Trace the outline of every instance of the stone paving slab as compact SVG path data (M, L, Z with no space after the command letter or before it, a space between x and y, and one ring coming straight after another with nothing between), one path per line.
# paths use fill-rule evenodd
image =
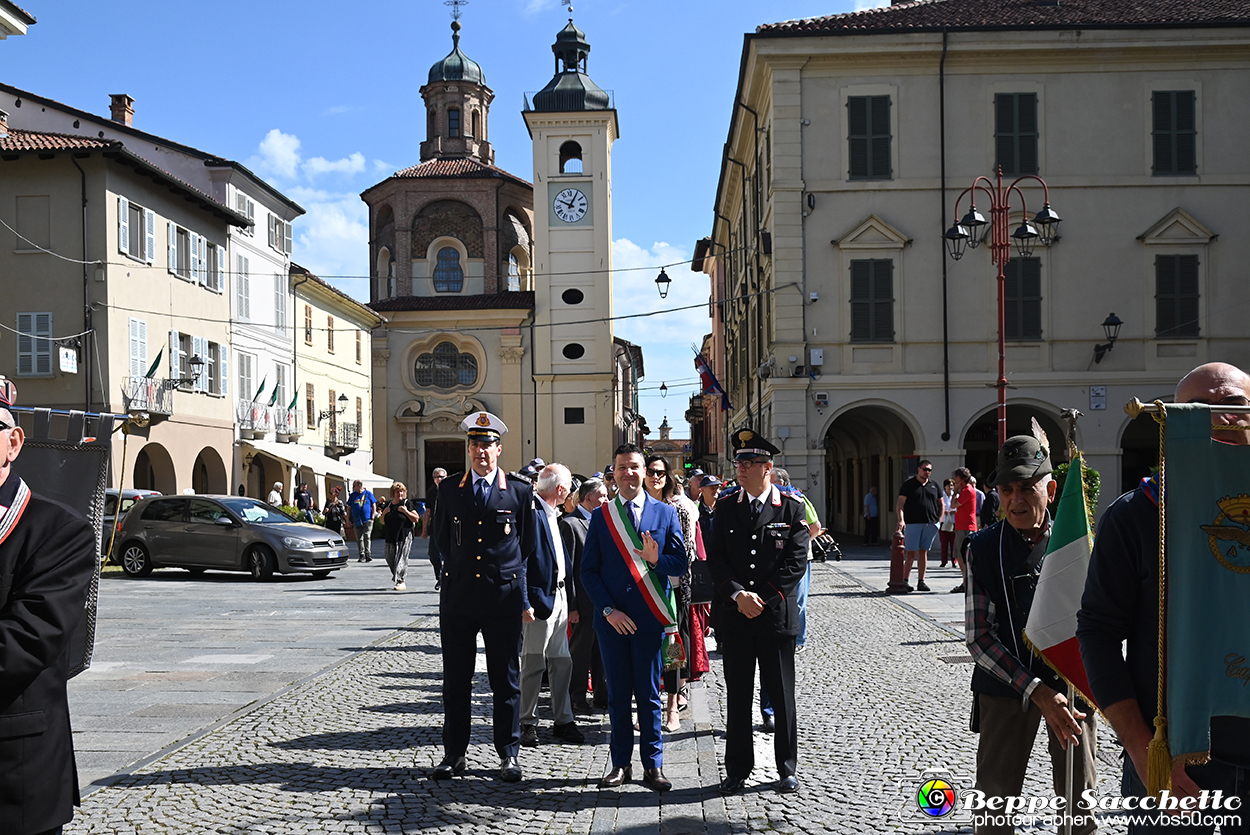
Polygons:
M815 565L810 603L808 649L797 657L801 793L783 796L773 792L772 737L756 733L756 770L745 792L725 799L717 790L723 757L724 698L719 656L713 655L713 671L691 689L691 705L680 732L666 736L666 770L676 789L661 796L634 782L619 790L597 790L595 783L608 767L606 716L581 718L588 745L556 744L543 697L539 749L521 749L525 781L512 786L496 781L485 676L477 676L468 775L445 783L425 779L441 755L440 663L434 617L424 617L325 671L89 795L68 833L425 833L653 833L657 835L864 832L939 833L969 831L969 827L926 820L913 803L922 769L944 766L961 788L971 788L976 737L967 731L971 664L942 661L961 652L962 641L947 628L865 585L836 563ZM1043 738L1040 733L1025 792L1045 792L1050 782ZM1119 771L1105 751L1102 793L1115 793ZM1103 832L1122 832L1116 821L1104 821Z

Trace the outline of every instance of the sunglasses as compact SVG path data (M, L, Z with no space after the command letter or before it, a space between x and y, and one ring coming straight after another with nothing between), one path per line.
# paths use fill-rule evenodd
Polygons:
M655 477L659 477L666 476L667 474L666 470L649 468L647 470L648 475Z
M923 467L919 469L922 472L931 472L933 468L931 467Z

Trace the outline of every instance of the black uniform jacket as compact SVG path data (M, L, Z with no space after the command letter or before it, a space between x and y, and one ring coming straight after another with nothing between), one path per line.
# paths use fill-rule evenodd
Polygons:
M559 525L566 554L570 556L573 566L570 587L572 591L570 595L570 612L578 610L580 619L590 625L589 619L593 618L594 606L589 596L580 587L580 577L582 558L589 522L585 517L581 516L580 510L561 518Z
M85 605L96 562L95 536L86 520L64 505L31 495L22 515L7 533L0 525L0 811L0 830L8 835L25 835L53 829L69 821L79 797L66 688L68 673L70 636L85 613ZM11 473L0 489L0 505L12 505L18 477Z
M766 497L759 515L753 524L751 507L746 491L740 489L719 498L713 512L712 534L707 552L708 567L716 587L713 603L713 616L718 633L727 635L796 636L799 626L797 589L807 570L807 548L810 536L805 519L805 506L802 500L782 493L774 486ZM741 614L732 596L737 591L753 592L762 598L765 610L753 619Z
M522 481L508 478L500 467L485 505L479 509L474 495L471 471L444 478L439 488L433 535L444 561L444 573L441 585L441 603L444 612L474 613L481 617L517 616L530 606L526 584L526 563L537 547L532 487Z

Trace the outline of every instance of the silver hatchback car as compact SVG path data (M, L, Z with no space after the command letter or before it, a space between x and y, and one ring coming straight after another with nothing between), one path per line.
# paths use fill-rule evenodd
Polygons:
M125 517L118 535L117 553L127 576L142 577L161 567L180 567L197 574L207 569L249 572L255 580L268 580L275 573L310 573L319 579L347 564L348 550L342 537L329 529L292 520L270 504L252 498L220 495L151 496L137 501Z

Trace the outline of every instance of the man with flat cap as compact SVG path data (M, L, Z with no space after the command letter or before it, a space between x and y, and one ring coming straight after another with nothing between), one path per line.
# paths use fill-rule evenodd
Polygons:
M1075 745L1073 784L1075 796L1095 787L1095 723L1092 710L1081 701L1070 705L1065 695L1067 687L1042 659L1031 652L1023 635L1051 532L1051 519L1047 506L1056 494L1049 451L1042 439L1023 434L1008 438L999 453L992 479L1006 517L970 537L965 614L966 643L976 664L970 685L974 695L973 730L980 733L977 756L976 788L991 797L1020 796L1039 721L1047 722L1055 795L1064 796L1066 783L1066 746ZM975 826L976 835L1010 835L1015 827L1009 822ZM1076 813L1072 833L1082 835L1096 829L1093 816Z
M519 661L523 619L533 620L526 584L526 564L536 547L532 486L506 477L498 462L507 426L497 417L485 411L471 413L460 425L467 435L470 470L445 478L439 487L433 537L444 560L440 600L440 634L443 658L444 757L431 774L434 779L448 779L465 771L471 721L471 694L479 631L485 644L488 677L493 696L494 745L500 758L499 778L506 782L519 782L520 706Z
M715 503L707 561L715 586L712 615L723 660L727 697L725 773L720 789L729 795L743 789L754 765L752 726L756 664L775 708L774 742L779 794L797 791L797 719L795 705L795 642L799 627L797 592L807 568L807 549L810 538L803 500L780 492L771 482L773 455L780 453L776 446L747 428L732 434L739 489L722 496Z

